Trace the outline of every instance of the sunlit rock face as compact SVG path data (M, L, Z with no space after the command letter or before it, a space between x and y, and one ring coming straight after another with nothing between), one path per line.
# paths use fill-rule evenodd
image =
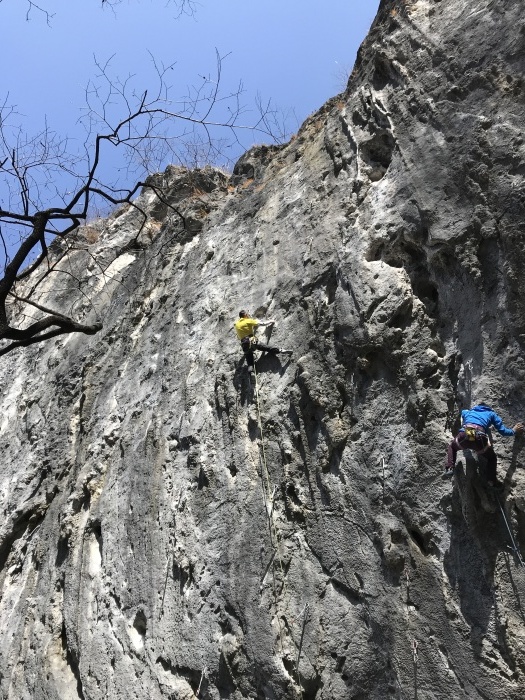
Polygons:
M169 698L338 700L524 698L525 570L516 565L500 506L519 547L525 547L525 480L520 442L495 436L504 491L497 498L484 484L483 464L465 456L452 482L440 479L446 446L458 408L480 400L491 402L509 426L524 415L522 348L525 340L523 146L525 44L522 5L514 0L383 2L345 93L326 103L285 147L258 147L241 159L231 178L212 170L189 173L173 167L151 181L164 192L161 200L148 188L136 208L124 209L84 230L67 267L41 287L41 302L105 324L95 337L74 335L10 354L1 360L1 597L0 695L8 700ZM232 325L240 308L276 322L270 343L294 350L293 356L262 356L257 363L257 386L250 384Z

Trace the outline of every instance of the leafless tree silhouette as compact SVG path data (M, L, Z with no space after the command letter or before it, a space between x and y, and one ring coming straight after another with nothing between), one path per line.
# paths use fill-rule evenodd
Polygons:
M97 207L112 207L126 203L137 207L133 200L142 187L155 187L143 177L170 162L185 163L190 155L205 149L208 162L216 162L223 149L239 140L239 134L246 130L260 132L271 138L269 109L258 111L252 123L241 123L246 114L241 102L242 85L224 95L221 90L222 58L217 54L216 73L212 76L201 76L199 84L188 89L187 96L175 102L171 99L171 90L168 79L172 66L155 66L157 81L153 91L139 93L133 89L133 77L123 80L111 78L109 64L97 64L98 75L86 88L86 104L81 121L85 129L85 141L80 147L53 132L47 125L37 134L29 136L19 124L20 116L7 102L0 106L0 261L3 253L3 276L0 280L0 355L62 334L74 332L93 334L102 328L100 323L86 325L74 319L72 314L49 308L43 304L37 293L40 284L57 270L57 266L70 249L66 243ZM106 170L109 151L120 152L120 179L112 179ZM49 245L56 239L62 239L59 256L49 256ZM135 185L128 186L133 174Z
M25 17L28 21L35 16L43 17L49 25L55 14L47 9L45 0L42 0L37 3L32 0L25 0ZM176 17L183 14L190 15L194 15L198 3L194 0L163 0L164 5L168 4L173 6L176 11ZM112 8L121 4L124 0L99 0L101 7ZM0 4L4 1L0 0Z

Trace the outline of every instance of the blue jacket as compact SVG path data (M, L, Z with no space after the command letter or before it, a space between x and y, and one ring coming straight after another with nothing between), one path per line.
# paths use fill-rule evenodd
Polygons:
M492 410L489 406L483 405L477 405L469 410L464 410L461 412L462 424L470 423L478 425L482 427L486 430L493 426L501 435L508 436L512 436L515 434L513 430L505 426L501 417Z

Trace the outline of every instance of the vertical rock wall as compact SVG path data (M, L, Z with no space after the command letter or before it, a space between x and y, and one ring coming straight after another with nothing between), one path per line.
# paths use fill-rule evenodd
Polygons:
M523 416L524 268L522 175L525 169L523 138L524 37L521 4L508 0L383 1L346 91L309 118L292 143L280 148L257 147L242 158L230 179L212 170L190 173L174 168L155 178L166 194L162 202L148 189L139 200L149 217L145 227L136 209L121 210L83 233L67 269L40 291L48 307L72 306L84 318L101 318L105 329L95 337L70 336L2 359L0 578L1 592L0 696L10 700L151 698L354 700L523 697L525 572L513 556L499 506L504 510L519 547L525 546L525 481L521 443L497 438L499 474L506 486L498 501L484 485L483 465L466 455L452 483L440 480L445 448L458 408L478 399L492 402L508 424ZM241 307L277 322L270 341L294 350L293 358L263 356L258 362L257 388L249 383L231 326Z

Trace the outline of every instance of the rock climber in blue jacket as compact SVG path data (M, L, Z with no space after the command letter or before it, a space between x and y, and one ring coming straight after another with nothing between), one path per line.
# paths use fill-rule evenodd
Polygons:
M450 443L447 450L447 464L442 478L452 477L458 451L469 449L485 457L487 465L487 483L491 486L501 487L502 483L497 478L497 457L492 445L490 428L494 427L502 436L513 436L523 434L525 430L525 426L521 423L517 423L512 429L505 426L502 419L491 407L484 403L480 403L468 410L462 410L461 415L462 426L456 436Z

